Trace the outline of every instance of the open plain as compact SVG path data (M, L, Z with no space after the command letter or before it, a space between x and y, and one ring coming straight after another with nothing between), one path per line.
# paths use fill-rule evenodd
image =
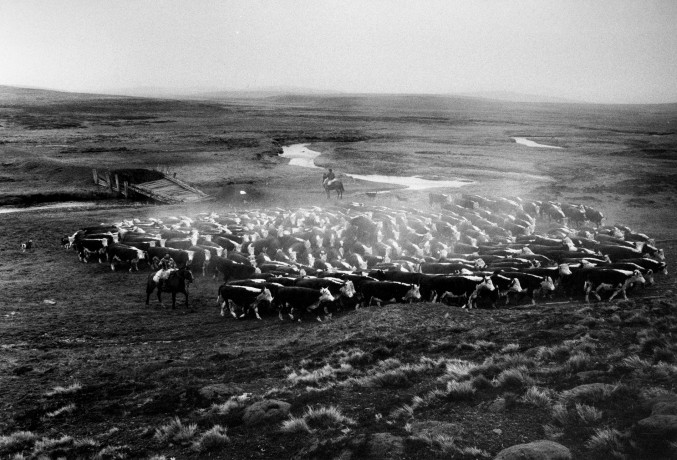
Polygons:
M677 104L633 106L519 103L436 96L278 96L182 100L127 98L0 87L0 404L0 458L414 458L493 458L502 448L549 438L569 448L575 458L672 458L676 457L677 313L674 268L677 257ZM393 304L343 313L324 323L279 321L276 316L238 321L219 315L216 300L220 280L199 277L190 290L190 308L163 309L154 299L145 306L145 285L150 269L111 272L108 264L80 263L74 252L62 249L59 240L85 226L210 212L223 213L257 209L342 208L351 202L434 212L426 190L412 190L342 177L346 190L343 200L327 199L321 187L321 171L291 165L279 156L283 146L302 143L321 153L314 164L332 168L339 174L373 174L470 181L459 189L436 189L454 197L463 193L587 204L604 212L608 224L620 223L654 238L667 257L669 276L657 276L657 284L621 300L586 303L563 298L496 309L467 310L439 303ZM172 173L215 198L190 205L161 206L122 200L92 183L92 169L158 169ZM248 406L278 400L283 418L253 421L244 415ZM87 203L81 207L30 209L60 202ZM661 428L646 428L646 418L665 416ZM532 147L514 141L523 138L560 149ZM656 397L673 409L657 414ZM20 243L33 239L34 250L21 252Z

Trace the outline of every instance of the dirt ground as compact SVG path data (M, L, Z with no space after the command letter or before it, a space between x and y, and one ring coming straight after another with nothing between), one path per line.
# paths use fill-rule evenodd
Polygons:
M95 458L382 458L388 450L392 458L491 458L506 446L543 439L553 439L571 449L575 458L675 458L669 436L650 439L638 433L638 422L651 414L651 399L676 392L677 285L672 274L658 278L657 284L624 300L587 305L562 299L544 304L472 311L436 304L391 305L347 312L325 323L236 320L219 316L215 298L220 281L201 278L191 287L189 308L168 309L143 303L148 267L138 272L112 272L107 264L81 264L74 253L60 248L60 238L85 226L119 220L259 208L333 207L342 204L325 198L317 172L287 165L278 155L283 144L306 143L323 154L316 162L342 173L407 175L474 180L461 190L440 190L584 203L604 211L609 223L622 223L653 237L665 252L671 274L676 261L677 108L673 106L596 106L495 103L477 100L416 97L285 97L256 100L169 101L35 92L0 88L0 203L10 206L67 201L96 202L84 207L0 213L0 458ZM157 168L170 171L215 197L213 201L193 205L161 206L113 200L91 183L91 168ZM427 191L393 190L370 199L364 192L387 189L379 184L347 181L344 200L428 210ZM281 429L286 416L250 425L243 415L246 407L264 400L286 401L299 426ZM573 398L567 391L588 383L608 384L605 391ZM511 137L524 137L563 149L538 149L516 144ZM332 406L343 414L313 418L307 411ZM24 253L18 246L31 237L36 248ZM205 435L217 425L226 429L227 436ZM219 384L217 393L204 388Z

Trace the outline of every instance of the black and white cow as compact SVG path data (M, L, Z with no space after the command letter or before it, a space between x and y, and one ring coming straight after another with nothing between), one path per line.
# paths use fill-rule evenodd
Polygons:
M257 319L261 319L259 312L259 305L263 302L272 302L273 298L270 290L265 287L261 288L246 286L224 284L219 288L217 301L221 310L220 312L221 316L225 316L225 307L228 305L230 313L235 319L244 318L249 311L253 311ZM236 309L239 308L239 316Z
M321 314L318 313L324 309L318 310L322 302L333 302L334 298L326 287L319 290L294 286L285 286L277 290L274 299L274 303L277 307L280 320L283 320L283 314L286 313L292 321L295 319L295 314L299 321L300 321L304 313L316 313L316 320L321 321Z
M113 244L108 246L107 250L108 258L112 271L116 271L116 266L122 263L129 264L129 271L135 270L138 271L138 264L140 260L147 259L147 254L143 251L137 248L118 243Z
M368 281L361 284L359 292L362 297L364 306L371 306L372 302L376 301L378 305L392 301L397 302L410 302L421 300L420 286L412 284L403 283L394 281Z

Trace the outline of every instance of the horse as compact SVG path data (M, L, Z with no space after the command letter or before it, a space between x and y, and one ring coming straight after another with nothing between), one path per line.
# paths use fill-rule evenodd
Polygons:
M161 281L161 285L153 280L155 274L151 273L148 277L146 290L147 296L146 301L146 305L149 305L150 296L157 287L157 296L160 303L162 306L161 292L170 292L172 295L172 309L175 309L176 295L178 292L183 293L185 297L185 306L188 307L188 298L187 285L194 281L193 274L189 268L182 268L177 270L172 271L167 280Z
M330 197L330 191L332 190L336 190L338 199L341 199L344 191L344 187L342 181L337 179L338 180L334 180L327 184L328 183L323 183L323 186L326 192L328 200Z

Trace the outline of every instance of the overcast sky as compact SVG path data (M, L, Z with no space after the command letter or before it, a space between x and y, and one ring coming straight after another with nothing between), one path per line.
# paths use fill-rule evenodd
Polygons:
M0 84L98 92L140 87L156 87L179 90L250 89L289 87L349 92L408 93L458 93L504 91L596 102L631 103L677 102L677 0L540 0L394 1L368 0L152 1L66 0L52 1L0 0Z

